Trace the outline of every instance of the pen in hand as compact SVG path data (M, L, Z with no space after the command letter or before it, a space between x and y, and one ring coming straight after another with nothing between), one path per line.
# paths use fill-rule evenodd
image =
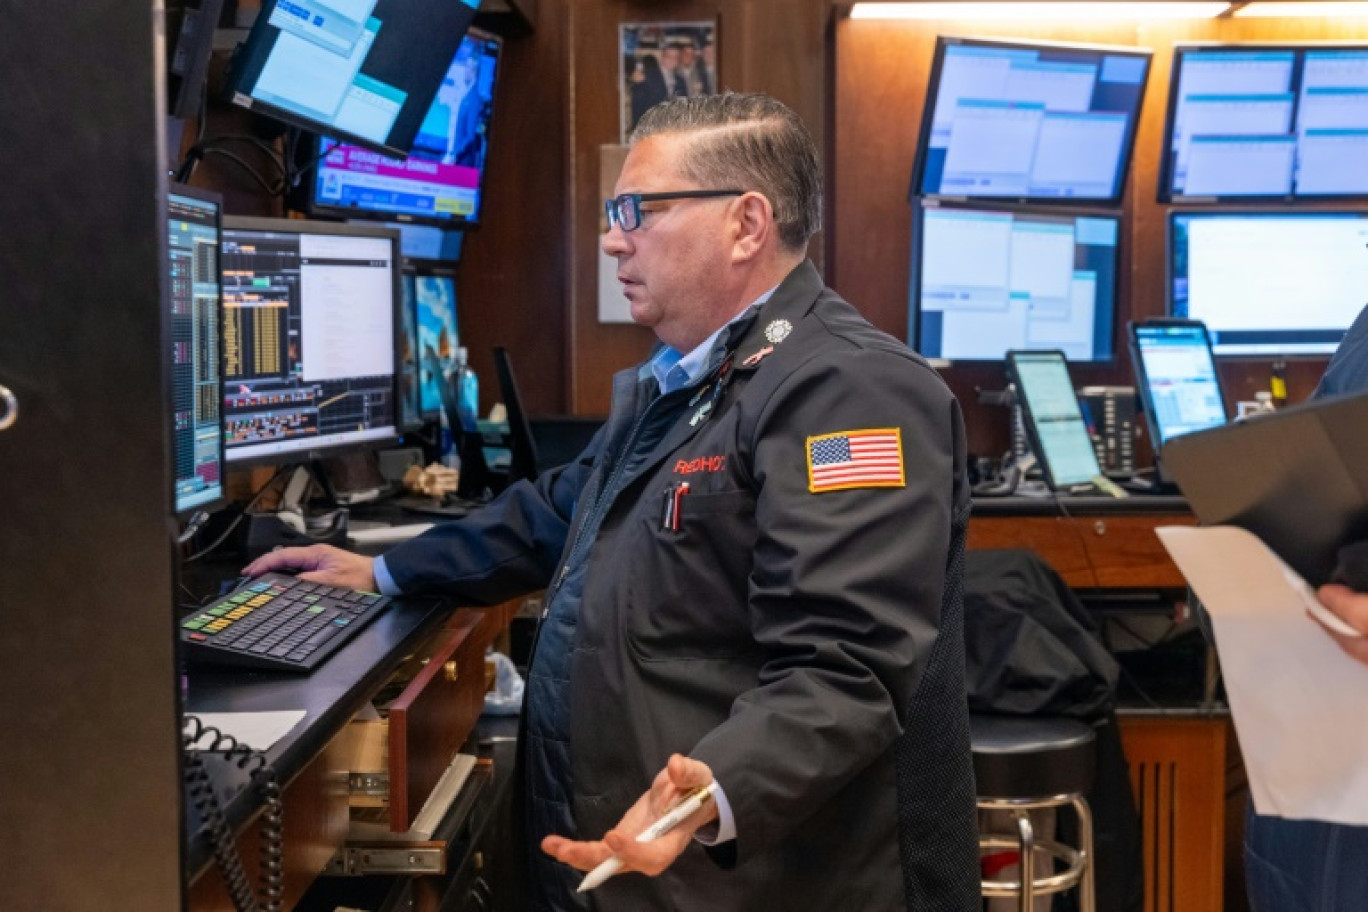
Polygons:
M688 797L672 808L652 824L636 836L635 840L642 843L651 842L666 834L690 817L712 799L717 789L717 785L715 781L690 793ZM615 854L600 864L587 874L577 889L581 893L595 888L622 869L623 864Z

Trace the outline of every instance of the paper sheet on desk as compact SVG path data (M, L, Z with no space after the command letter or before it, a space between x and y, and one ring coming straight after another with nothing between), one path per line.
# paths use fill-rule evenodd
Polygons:
M306 716L305 710L290 710L246 713L193 713L202 723L236 739L240 743L259 751L267 751ZM191 748L200 750L207 749L213 744L212 736L206 733ZM189 729L187 725L184 730L188 735Z
M1200 527L1160 527L1157 535L1212 618L1223 675L1256 809L1263 814L1368 826L1368 667L1348 657L1308 614L1297 586L1301 581L1257 536L1234 526Z

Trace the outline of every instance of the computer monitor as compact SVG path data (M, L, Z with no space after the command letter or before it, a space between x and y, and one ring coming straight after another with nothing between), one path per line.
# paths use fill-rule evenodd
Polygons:
M248 38L236 51L226 81L234 103L313 131L328 134L390 156L407 156L448 71L453 56L474 17L479 0L264 0Z
M1037 207L994 207L920 200L915 215L909 338L925 357L950 361L1001 361L1009 349L1059 349L1075 362L1106 362L1112 360L1118 274L1120 216L1103 212L1073 212Z
M1222 392L1206 327L1198 320L1152 320L1128 324L1130 352L1143 407L1155 453L1171 439L1184 434L1226 424L1226 415Z
M224 435L222 429L222 365L221 334L222 293L219 261L222 199L214 193L171 184L167 196L168 300L170 336L169 354L172 383L172 418L175 468L174 503L177 516L187 517L197 511L210 510L223 504Z
M1151 56L1146 48L976 39L940 36L937 41L912 182L913 194L992 198L1023 201L1086 201L1119 204L1130 162Z
M302 147L311 161L319 159L313 179L304 183L308 193L303 207L313 215L410 221L465 228L479 223L482 210L482 192L501 43L494 37L473 29L463 40L421 125L407 161L388 158L366 149L321 135Z
M1360 310L1368 303L1368 211L1171 212L1169 218L1168 283L1172 316L1203 321L1209 330L1215 355L1260 357L1321 356L1333 353Z
M455 275L453 270L429 263L416 268L414 276L414 291L419 371L419 411L424 420L438 419L443 406L442 389L445 373L453 367L460 344L456 297Z
M414 430L423 423L420 405L420 373L415 286L416 277L411 268L406 266L401 274L402 290L401 305L401 333L399 339L401 428Z
M1212 201L1242 199L1368 198L1368 87L1368 43L1318 45L1237 44L1179 45L1175 48L1159 182L1159 201Z
M168 115L178 118L189 118L197 115L213 46L214 33L219 21L224 0L165 0L165 29Z
M299 220L226 217L223 231L225 424L227 458L231 461L303 461L333 454L343 448L381 445L397 438L400 416L396 362L401 290L397 232L385 228Z
M1016 390L1028 437L1050 489L1057 490L1092 484L1103 475L1069 373L1064 352L1056 351L1012 351L1007 353L1008 375Z

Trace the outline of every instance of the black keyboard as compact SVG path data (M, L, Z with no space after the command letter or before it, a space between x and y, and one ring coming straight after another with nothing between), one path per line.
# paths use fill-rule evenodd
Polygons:
M268 573L247 583L208 606L191 613L181 623L181 638L188 662L308 673L318 666L391 603L390 597L313 583L288 575Z

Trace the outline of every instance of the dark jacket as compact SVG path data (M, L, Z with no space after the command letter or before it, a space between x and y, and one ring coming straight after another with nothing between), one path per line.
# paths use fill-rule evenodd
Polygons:
M724 332L705 378L685 390L654 397L654 381L637 369L615 377L612 416L578 463L516 487L468 521L442 526L386 555L387 567L405 591L445 591L492 602L553 580L529 676L525 744L532 844L549 830L582 839L598 838L638 799L674 751L709 764L735 812L738 839L714 850L692 847L661 877L618 876L592 894L598 908L633 910L978 910L978 873L959 590L968 507L959 405L932 369L903 344L875 330L803 264L755 315ZM811 437L865 429L898 430L905 483L811 493L807 455ZM533 874L546 908L571 908L577 876L546 862ZM676 521L666 519L666 497L687 481Z

